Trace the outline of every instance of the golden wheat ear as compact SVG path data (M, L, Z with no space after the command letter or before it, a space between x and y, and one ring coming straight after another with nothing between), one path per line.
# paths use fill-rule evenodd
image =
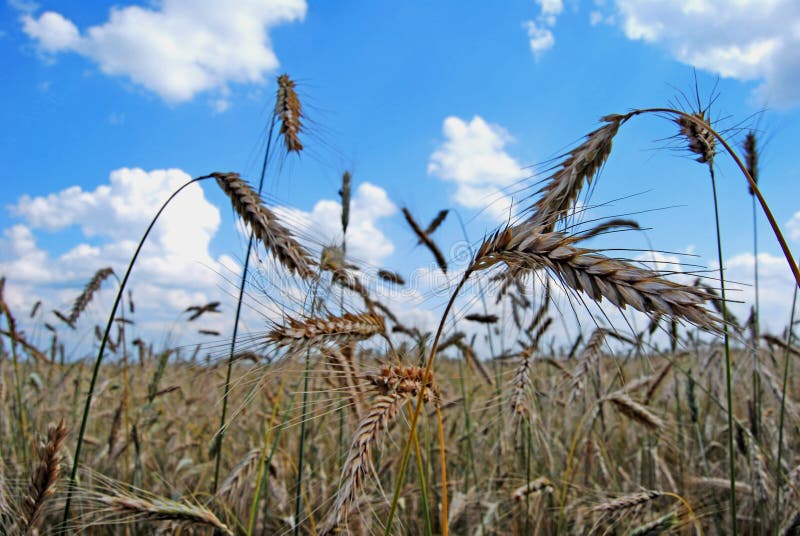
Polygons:
M265 206L261 198L253 188L236 173L214 173L217 184L230 200L233 207L236 212L252 231L254 236L261 242L290 273L298 275L304 279L312 280L317 277L312 267L315 263L306 249L298 242L289 229L279 222L274 213Z
M303 129L301 120L303 116L301 104L296 91L296 84L287 74L279 75L277 80L278 88L276 97L275 114L279 119L281 123L279 132L283 137L287 152L302 152L303 146L298 136Z

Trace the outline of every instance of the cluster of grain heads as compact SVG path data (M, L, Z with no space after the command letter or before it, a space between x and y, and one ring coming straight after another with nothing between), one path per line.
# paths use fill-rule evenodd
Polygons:
M295 238L289 229L279 222L273 212L266 207L258 193L236 173L214 173L213 176L219 186L229 199L235 211L265 248L271 251L277 260L291 273L296 274L305 279L314 279L316 275L312 267L315 263L307 251Z
M427 401L438 403L440 395L432 374L419 367L397 365L384 367L376 374L367 376L368 380L377 392L365 416L359 424L342 470L339 487L333 507L328 515L320 533L324 535L332 534L341 529L363 488L371 465L371 447L377 441L382 430L386 429L396 416L404 403L418 396Z

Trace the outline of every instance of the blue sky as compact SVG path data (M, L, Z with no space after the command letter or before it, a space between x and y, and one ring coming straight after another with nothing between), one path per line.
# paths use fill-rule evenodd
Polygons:
M0 212L0 274L8 276L7 299L20 309L45 299L46 309L66 308L93 271L109 263L121 273L132 245L161 200L184 179L216 170L237 171L255 180L273 100L276 75L287 71L297 82L307 117L306 151L273 166L268 185L270 200L292 222L306 224L320 242L335 240L338 223L337 191L342 170L353 170L356 191L353 226L348 238L352 255L372 265L391 267L407 274L431 261L408 231L398 209L406 205L424 221L446 206L459 211L473 241L504 220L511 198L502 190L524 178L529 190L513 197L513 206L524 206L548 161L576 143L606 114L680 101L680 91L693 98L695 67L703 104L716 87L712 116L739 147L745 128L758 128L763 141L762 182L764 193L795 249L800 241L800 169L792 142L800 137L800 39L792 29L800 26L800 7L792 0L652 0L463 2L307 2L295 0L116 2L13 2L0 5L0 55L3 128L0 155L5 167ZM676 130L668 121L654 117L636 119L625 125L588 203L596 204L634 195L590 214L610 216L654 209L636 216L647 232L615 234L596 245L690 253L697 257L671 255L687 265L712 266L716 256L708 175L670 138ZM140 329L157 329L187 306L231 292L224 279L236 271L244 250L223 197L209 184L189 194L157 235L133 284L152 321ZM718 167L726 263L732 280L748 284L752 279L750 198L743 180L722 155ZM778 330L788 317L790 276L761 217L763 296L767 326ZM451 252L462 232L452 216L435 236ZM438 302L410 300L407 317L425 322ZM733 297L747 301L753 290L743 285ZM99 322L103 307L91 311Z

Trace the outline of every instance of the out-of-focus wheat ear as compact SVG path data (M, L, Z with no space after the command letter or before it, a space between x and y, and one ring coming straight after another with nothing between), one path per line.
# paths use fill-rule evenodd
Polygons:
M383 280L395 284L400 285L404 285L405 281L403 277L398 273L384 269L380 269L377 273L378 277Z
M407 222L413 231L417 236L420 242L426 246L430 250L443 273L447 274L447 262L441 251L435 243L419 225L406 207L402 207L402 212Z
M696 159L698 162L712 164L716 151L716 139L711 132L709 121L705 116L705 112L700 111L692 114L692 116L699 120L702 124L708 126L703 126L683 116L679 116L674 119L680 130L680 135L686 139L688 146L688 150L692 153L698 155Z
M515 370L511 385L511 397L510 404L512 412L515 416L531 416L531 409L528 400L528 394L531 388L532 384L530 376L531 371L532 351L527 350L522 352L521 360Z
M74 324L78 319L80 315L86 308L91 301L94 295L100 288L104 280L111 276L114 273L112 267L105 267L97 271L90 280L80 295L76 299L71 310L69 317L69 323Z
M655 395L670 371L672 369L674 362L670 361L664 365L662 369L657 376L653 379L648 388L644 401L644 405L649 405Z
M592 365L597 362L601 354L601 349L608 331L602 328L598 328L593 331L584 349L578 357L578 362L571 375L571 390L569 400L571 402L577 399L583 392L585 387L585 383Z
M365 340L377 334L385 332L385 324L382 316L372 313L364 313L358 314L346 313L341 316L315 317L295 319L290 317L285 325L275 325L266 337L267 341L281 347L298 347L303 345L330 342L343 342L349 340Z
M464 316L464 320L485 324L494 324L498 322L499 318L496 314L485 314L473 313Z
M302 122L303 114L300 101L295 88L297 84L286 74L282 74L277 79L278 88L276 97L275 114L280 120L281 124L279 133L283 136L287 153L291 152L295 152L299 153L303 148L303 144L300 142L299 135L303 128Z
M543 226L548 230L553 230L557 222L567 216L571 207L579 195L585 181L590 183L607 159L612 149L612 142L621 125L631 117L627 114L623 115L611 114L600 119L605 125L588 134L586 141L565 155L564 160L546 180L544 186L538 191L542 195L528 210L531 214L527 221L536 226Z
M363 486L370 469L371 461L371 445L376 442L381 430L387 427L389 422L395 418L405 398L395 393L385 395L380 395L375 398L367 414L360 423L355 434L354 440L342 470L341 482L334 505L319 533L324 536L334 534L347 518L349 511L355 503Z
M759 176L759 154L758 150L757 137L754 131L749 131L746 136L743 145L746 169L756 184L758 184ZM748 191L751 196L755 195L752 187L748 185Z
M48 429L47 439L39 445L37 450L38 462L31 476L31 480L27 492L23 497L19 506L20 517L18 526L23 534L35 528L41 520L47 501L55 492L56 484L60 474L62 458L61 451L68 432L63 419L57 424L51 424Z
M678 525L678 517L676 511L672 511L658 518L633 529L629 532L629 536L657 536L663 534L667 534Z
M234 532L229 528L210 510L203 506L156 496L136 497L120 493L116 495L98 494L93 500L103 506L104 514L114 514L129 518L133 520L158 522L173 521L183 525L190 525L211 527L220 531L226 535L233 536Z
M545 477L540 477L532 481L531 481L526 484L515 489L512 493L512 499L516 502L520 502L527 496L542 493L553 493L553 486L551 481Z
M648 490L642 492L626 495L606 502L593 507L593 511L605 514L610 514L639 507L645 504L653 501L665 495L662 491L652 490Z
M630 398L625 392L615 392L607 396L605 400L611 403L618 412L632 420L637 422L654 432L661 431L665 426L663 420L646 407Z
M312 280L316 278L316 274L312 268L315 263L308 252L295 238L292 234L263 203L262 199L253 188L236 173L212 173L219 186L229 199L235 211L250 228L255 236L290 273L296 274L305 279Z
M344 171L342 178L342 186L339 192L341 199L341 223L343 236L345 235L349 224L351 196L351 173L348 171Z
M438 229L438 228L444 221L449 213L449 209L440 210L425 230L424 233L429 236ZM421 244L421 241L417 243Z

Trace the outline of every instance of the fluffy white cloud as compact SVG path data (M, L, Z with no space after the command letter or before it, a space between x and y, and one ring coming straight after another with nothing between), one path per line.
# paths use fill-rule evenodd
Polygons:
M111 173L109 181L88 192L75 186L41 197L23 196L10 210L24 222L4 230L0 245L0 275L7 276L7 297L15 309L26 310L38 299L44 300L47 321L55 321L49 314L50 309L68 309L83 286L97 269L110 265L121 278L141 235L165 199L191 177L178 169L146 171L139 169L122 168ZM146 319L147 324L138 324L135 329L145 329L148 325L161 330L189 305L219 300L229 304L233 286L225 279L235 279L240 268L237 262L225 255L214 257L209 252L210 241L218 231L221 219L219 210L207 200L200 185L194 184L184 190L163 213L142 250L129 285L133 289L139 318ZM73 236L76 229L78 237L70 248L58 254L37 244L38 235L54 233L59 237ZM94 322L102 322L102 313L109 310L115 284L107 283L96 301ZM219 315L205 320L202 326L183 324L175 325L175 333L203 327L223 328L230 318Z
M394 252L394 246L390 239L379 230L377 224L379 220L391 216L397 212L397 208L384 189L365 181L357 187L351 199L350 218L347 233L347 250L348 256L358 261L367 263L374 266L381 266L384 260ZM294 229L299 229L298 234L323 245L337 245L341 243L341 202L327 199L318 201L310 212L284 206L275 208L275 212Z
M541 55L542 53L552 48L555 43L555 39L551 30L538 24L534 21L527 21L526 25L529 41L529 45L537 60Z
M800 241L800 210L793 215L793 217L787 222L786 226L789 231L790 236L793 240Z
M70 21L59 14L54 12L46 12L37 19L32 18L29 14L23 18L23 29L25 33L37 41L42 50L46 52L56 52L77 47L80 42L80 36L77 27Z
M646 2L634 0L617 0L616 19L629 38L663 46L679 61L716 74L745 81L758 80L762 82L756 92L764 102L777 106L790 106L800 103L800 56L796 53L800 45L800 3L793 0L653 0Z
M529 20L524 22L529 41L529 45L534 56L538 60L544 52L552 48L555 44L555 38L553 33L550 28L554 27L557 21L558 16L562 13L564 7L562 0L536 0L536 3L539 7L539 14L535 20Z
M509 187L526 175L519 163L505 151L505 146L513 139L501 126L489 124L479 116L474 116L468 123L458 117L450 116L445 119L443 125L444 142L431 154L427 172L441 179L456 183L455 201L463 206L470 208L487 208L489 214L500 221L508 218L511 199L503 189Z
M219 0L163 0L152 7L130 6L112 8L107 22L80 32L76 25L59 13L48 11L37 17L27 14L22 17L23 29L45 53L73 52L95 61L105 74L124 76L171 102L187 101L200 92L217 89L224 93L229 83L261 83L265 74L277 68L278 62L269 39L268 30L276 25L303 19L307 10L305 0L250 0L232 3Z

